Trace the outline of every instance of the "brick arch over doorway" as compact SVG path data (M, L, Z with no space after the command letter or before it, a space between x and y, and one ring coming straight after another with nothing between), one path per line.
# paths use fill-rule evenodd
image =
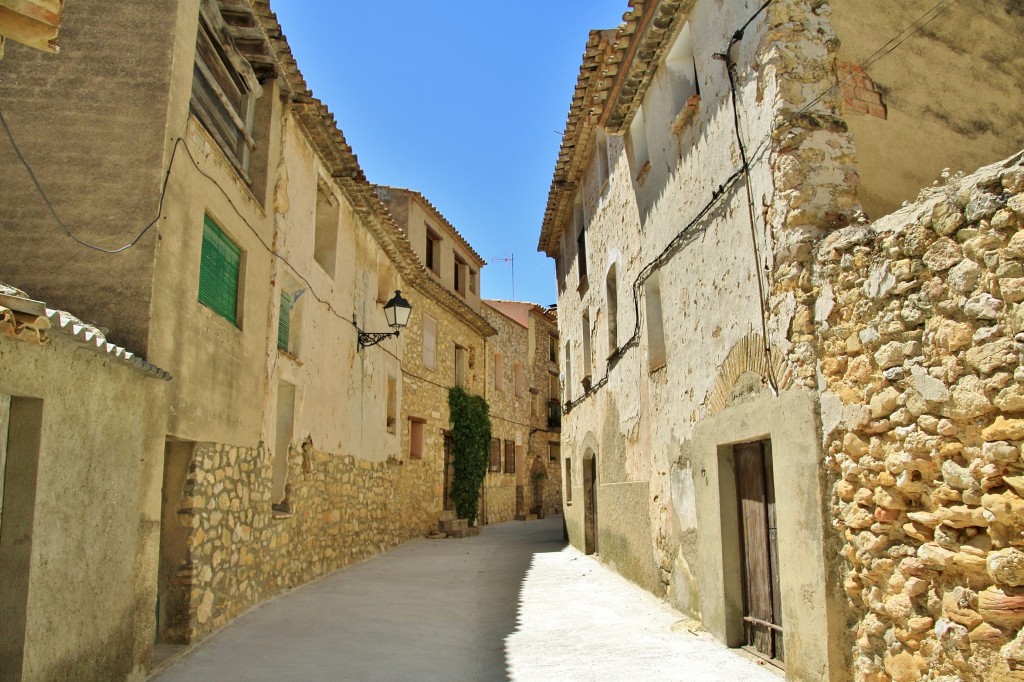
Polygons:
M795 376L784 356L777 348L771 345L766 353L763 338L760 333L752 332L743 337L733 346L720 366L715 384L704 403L705 417L710 417L719 414L742 394L759 392L774 382L779 392L793 386Z

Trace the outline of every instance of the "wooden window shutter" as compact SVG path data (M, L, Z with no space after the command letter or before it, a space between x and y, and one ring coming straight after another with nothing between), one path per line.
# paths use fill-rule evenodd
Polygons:
M238 327L237 317L238 283L241 257L239 248L206 216L204 222L199 284L199 301Z
M504 444L505 446L505 460L504 473L515 473L515 441L506 440Z
M282 290L280 299L278 329L277 347L282 350L289 351L290 316L291 314L291 296L286 292Z
M491 443L491 449L489 467L491 471L501 471L501 441L496 438L492 438Z

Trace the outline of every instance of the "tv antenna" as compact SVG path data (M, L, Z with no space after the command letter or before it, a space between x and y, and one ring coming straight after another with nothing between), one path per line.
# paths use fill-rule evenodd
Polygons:
M504 258L494 258L489 261L491 263L509 263L511 272L512 289L511 300L515 300L515 296L514 265L514 254Z

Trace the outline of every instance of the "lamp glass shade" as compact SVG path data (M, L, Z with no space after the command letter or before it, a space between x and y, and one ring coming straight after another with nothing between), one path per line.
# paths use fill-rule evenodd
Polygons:
M411 304L401 296L400 291L396 290L395 295L385 304L384 309L387 322L390 327L398 329L404 328L408 323L411 313Z

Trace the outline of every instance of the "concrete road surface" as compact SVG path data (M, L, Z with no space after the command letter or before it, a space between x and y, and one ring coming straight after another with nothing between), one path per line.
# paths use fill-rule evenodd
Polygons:
M416 540L258 606L150 678L162 682L213 680L276 681L512 681L644 680L780 682L775 670L727 649L707 635L695 635L684 629L680 614L591 558L563 544L561 517L484 527L481 536L466 539Z

